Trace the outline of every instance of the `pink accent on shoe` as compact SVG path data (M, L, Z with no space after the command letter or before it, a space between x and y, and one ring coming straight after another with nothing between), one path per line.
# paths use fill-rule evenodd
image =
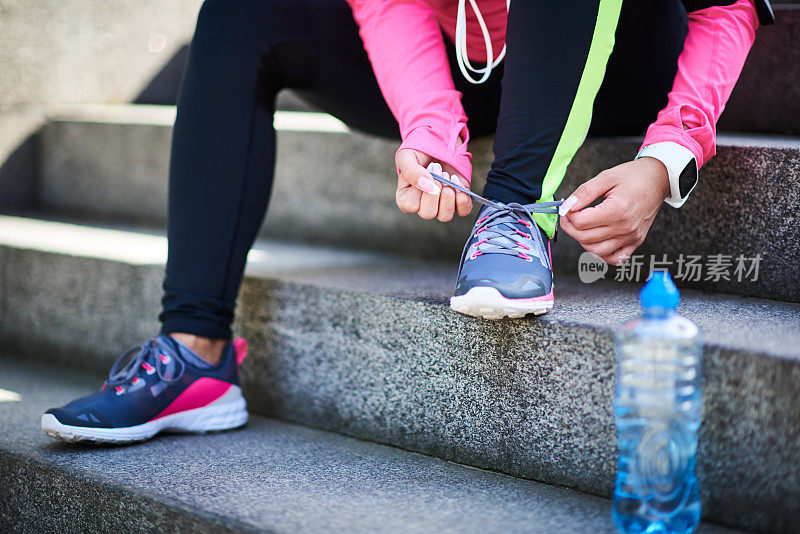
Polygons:
M248 352L248 343L244 338L238 337L233 341L236 354L237 358L237 364L241 365L247 356Z
M477 224L480 224L484 221L490 216L488 215L481 218L477 221Z
M532 261L532 258L525 254L520 252L519 254L518 252L518 257L527 261Z
M520 218L518 218L517 221L522 224L528 228L531 228L531 224L528 222Z
M151 421L180 412L194 409L206 406L223 396L230 388L233 384L209 377L201 377L190 385L171 403L160 413L151 419Z
M146 371L148 374L152 374L155 370L155 368L153 366L146 362L144 362L143 361L142 366Z
M488 241L488 238L485 238L475 243L475 246L477 246L484 243Z
M517 245L527 250L531 250L530 247L522 243L518 242L516 242Z

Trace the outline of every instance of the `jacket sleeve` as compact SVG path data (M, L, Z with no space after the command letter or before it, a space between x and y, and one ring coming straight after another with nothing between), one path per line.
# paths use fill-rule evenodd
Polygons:
M461 103L461 95L454 87L441 31L432 8L420 0L347 0L351 7L374 72L386 102L399 124L402 141L400 148L414 148L450 165L469 180L471 176L471 155L467 152L468 132L466 125L467 119Z
M716 124L738 79L748 53L752 46L759 23L759 13L753 0L738 0L727 4L705 7L689 12L688 32L683 50L678 59L678 70L665 108L659 113L655 122L648 129L642 146L665 141L673 141L692 151L699 167L715 155L716 149ZM715 2L686 2L688 9ZM761 17L764 22L770 23L769 19Z

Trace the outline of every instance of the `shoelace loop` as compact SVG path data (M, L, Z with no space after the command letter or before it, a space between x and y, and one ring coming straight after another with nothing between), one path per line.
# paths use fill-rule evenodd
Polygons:
M148 374L157 373L159 379L167 383L173 383L181 378L186 367L179 358L174 359L178 370L175 376L166 379L164 374L166 367L173 359L168 356L162 355L156 341L151 341L130 347L121 354L114 363L109 373L109 378L105 380L104 387L114 387L119 394L119 388L123 387L138 380L137 374L141 368ZM155 365L150 364L151 360Z

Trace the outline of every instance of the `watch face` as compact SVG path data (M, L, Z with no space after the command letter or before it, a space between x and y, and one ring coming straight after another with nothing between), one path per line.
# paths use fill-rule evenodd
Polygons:
M693 157L690 162L684 168L679 177L679 188L680 196L682 199L687 197L692 190L696 185L698 181L698 174L696 161Z

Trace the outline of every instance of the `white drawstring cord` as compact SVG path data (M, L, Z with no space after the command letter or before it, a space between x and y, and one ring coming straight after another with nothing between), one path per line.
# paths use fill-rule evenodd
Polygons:
M474 84L480 84L486 81L489 77L493 69L501 62L505 55L506 51L505 45L496 60L493 56L493 51L490 34L480 11L477 6L476 0L469 0L472 9L480 26L484 40L487 57L487 62L484 68L474 68L469 61L467 52L466 25L466 0L459 0L456 24L455 40L456 56L458 65L462 73L467 80ZM483 75L479 80L474 79L468 71ZM507 10L510 8L510 0L506 0Z

